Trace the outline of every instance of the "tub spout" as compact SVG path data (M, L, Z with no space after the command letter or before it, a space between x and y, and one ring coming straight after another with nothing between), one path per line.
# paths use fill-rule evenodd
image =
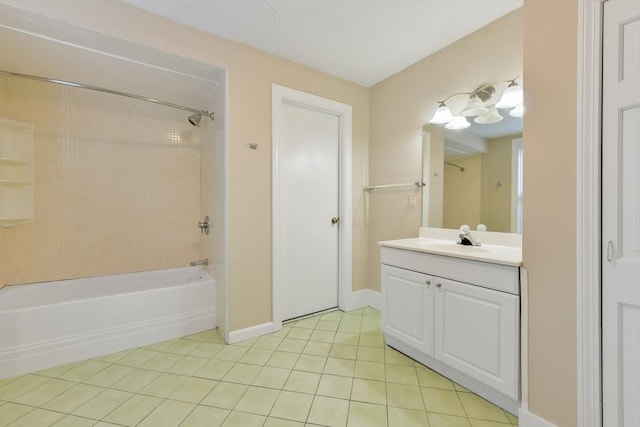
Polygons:
M201 260L195 261L191 261L190 264L192 266L206 266L209 264L209 260L207 259L203 259Z

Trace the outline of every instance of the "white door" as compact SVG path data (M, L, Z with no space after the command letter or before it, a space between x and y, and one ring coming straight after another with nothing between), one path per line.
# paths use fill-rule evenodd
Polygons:
M603 353L603 412L604 426L640 427L640 0L609 0L604 7L603 100L603 237L602 285Z
M338 306L338 282L339 194L339 117L332 113L314 109L304 105L285 103L281 108L277 171L278 177L279 223L279 238L280 248L277 261L283 296L282 319L289 319Z

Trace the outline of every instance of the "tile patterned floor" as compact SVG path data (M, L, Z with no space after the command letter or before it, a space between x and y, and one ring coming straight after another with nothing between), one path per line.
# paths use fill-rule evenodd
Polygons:
M367 308L347 313L336 311L286 324L281 331L234 345L226 345L214 330L0 381L0 426L23 427L59 426L70 427L96 426L189 427L254 427L336 426L359 427L507 427L518 424L516 418L465 389L385 345L380 329L379 312Z

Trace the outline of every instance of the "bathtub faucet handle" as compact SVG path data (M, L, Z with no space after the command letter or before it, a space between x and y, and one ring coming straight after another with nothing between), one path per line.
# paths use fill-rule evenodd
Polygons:
M192 266L206 266L209 264L209 260L207 259L203 259L201 260L195 261L191 261L190 264Z

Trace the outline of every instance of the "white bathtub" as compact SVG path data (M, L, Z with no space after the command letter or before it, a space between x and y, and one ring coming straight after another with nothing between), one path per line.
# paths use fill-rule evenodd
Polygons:
M172 269L5 287L0 290L0 378L9 377L126 349L187 335L216 327L215 281L199 266Z

